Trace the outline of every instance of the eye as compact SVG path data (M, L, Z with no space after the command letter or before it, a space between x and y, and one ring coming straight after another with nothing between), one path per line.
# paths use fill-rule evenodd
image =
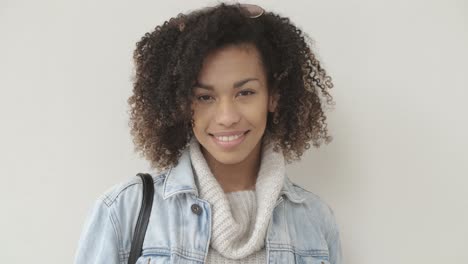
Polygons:
M247 95L255 94L255 92L247 90L245 90L238 93L241 94L248 96Z
M198 95L197 100L200 101L204 102L210 100L208 99L212 97L208 95L201 95L203 96L199 96Z

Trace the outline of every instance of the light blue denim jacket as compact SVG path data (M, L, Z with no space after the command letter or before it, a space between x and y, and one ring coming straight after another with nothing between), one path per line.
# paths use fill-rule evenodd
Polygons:
M210 204L199 197L190 162L190 157L187 150L181 157L177 165L153 176L155 191L152 212L143 245L142 256L138 259L137 264L161 264L165 263L196 264L205 263L210 243L212 217ZM268 228L265 242L267 263L343 264L339 231L332 209L316 195L296 185L286 175L284 184L272 214ZM127 182L113 187L97 200L86 221L79 242L75 257L75 264L92 264L96 263L117 264L125 264L128 260L133 233L141 204L142 194L142 180L136 176ZM201 211L191 209L195 203Z

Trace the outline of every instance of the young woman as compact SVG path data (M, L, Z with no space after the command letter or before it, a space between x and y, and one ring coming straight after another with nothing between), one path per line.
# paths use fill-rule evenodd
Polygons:
M285 163L299 159L311 141L316 148L324 141L330 142L325 121L324 104L334 104L328 91L332 86L331 80L306 42L307 36L287 19L254 5L221 3L216 6L176 16L142 37L134 53L136 67L133 94L129 99L131 110L131 130L136 147L158 172L152 173L155 190L151 215L139 263L343 263L339 232L332 209L316 195L291 182L285 172ZM75 263L127 263L141 202L142 184L141 178L135 177L127 182L114 187L98 199L85 225L80 241Z

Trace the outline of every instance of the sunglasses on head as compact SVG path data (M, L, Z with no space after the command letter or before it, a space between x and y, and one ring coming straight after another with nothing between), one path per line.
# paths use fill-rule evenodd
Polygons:
M264 15L265 10L261 7L257 5L251 4L241 4L237 3L239 4L235 4L235 6L240 8L249 18L255 18L260 17L263 13ZM201 10L208 11L209 11L215 8L216 7L206 7Z
M251 4L239 4L240 7L248 13L250 18L255 18L259 17L264 13L264 9L261 7L257 5Z
M261 7L257 5L251 4L237 4L236 6L246 13L249 18L257 18L264 14L265 10ZM185 23L184 22L180 22L179 25L179 29L181 32L183 31L185 27ZM214 9L214 7L206 7L201 10L205 11L208 11Z

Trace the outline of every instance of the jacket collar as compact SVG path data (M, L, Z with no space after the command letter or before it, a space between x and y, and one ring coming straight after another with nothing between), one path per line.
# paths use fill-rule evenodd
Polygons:
M197 186L196 186L189 153L188 149L182 153L182 155L179 159L178 164L169 168L167 172L164 180L163 191L163 199L166 199L174 195L184 193L193 193L197 197L199 196ZM288 176L286 175L283 186L280 192L280 196L284 194L288 199L295 203L301 203L306 199L301 194L297 192L293 184L290 180Z

